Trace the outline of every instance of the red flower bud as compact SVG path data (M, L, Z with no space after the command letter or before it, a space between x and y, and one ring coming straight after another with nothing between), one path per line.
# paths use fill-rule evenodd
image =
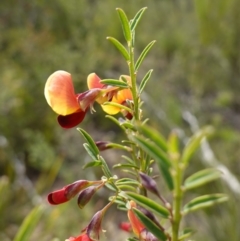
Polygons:
M82 190L91 185L100 182L95 182L84 180L80 180L66 186L59 190L53 192L48 195L48 202L53 205L61 204L62 203L66 202L72 198L78 193Z

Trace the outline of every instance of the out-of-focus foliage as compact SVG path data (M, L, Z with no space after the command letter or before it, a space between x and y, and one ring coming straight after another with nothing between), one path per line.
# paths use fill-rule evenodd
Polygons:
M0 193L0 240L12 240L24 218L36 204L45 202L46 193L51 189L54 182L60 187L62 183L71 182L85 174L90 180L100 173L82 172L78 163L84 164L86 158L82 148L82 140L76 130L62 130L56 123L56 116L47 105L43 95L43 90L46 79L54 70L63 69L72 73L75 86L79 91L86 88L86 76L93 71L103 78L117 78L120 74L127 73L127 67L121 57L114 48L105 38L110 35L123 40L115 8L120 6L132 17L141 7L148 6L143 20L137 30L136 51L140 53L153 38L157 41L139 73L140 79L151 67L154 71L143 96L145 101L145 116L150 115L152 123L165 135L175 126L189 134L189 126L182 119L183 111L189 111L196 116L201 125L212 124L216 129L216 134L210 143L218 159L232 171L236 176L240 175L240 61L240 13L239 0L221 0L217 1L205 0L142 0L136 1L124 0L120 1L74 0L31 1L25 0L1 0L0 9L0 110ZM223 185L208 185L209 192L213 189L229 192L230 198L229 205L202 213L197 217L190 217L189 222L193 222L200 228L195 240L225 240L238 241L240 216L237 207L238 197ZM50 240L58 236L60 240L79 233L80 225L70 222L79 219L79 224L91 215L87 209L77 212L68 204L64 204L61 209L47 206L32 235L34 239ZM87 117L83 124L96 139L117 139L118 129L99 112ZM196 157L196 170L203 165ZM94 208L98 209L104 201L100 199ZM109 159L115 159L111 152ZM116 228L119 220L115 220Z

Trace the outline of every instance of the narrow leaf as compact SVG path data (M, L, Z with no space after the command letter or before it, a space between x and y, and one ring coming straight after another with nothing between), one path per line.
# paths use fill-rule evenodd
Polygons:
M130 57L128 52L124 46L116 39L112 37L107 37L107 41L108 39L119 51L123 56L127 62L128 60L129 62Z
M152 69L148 71L142 80L139 87L139 92L142 93L147 83L150 78L153 71L153 69Z
M139 182L133 179L129 178L124 178L120 179L115 182L117 184L115 185L122 184L129 184L138 186L141 184Z
M173 180L170 172L169 168L166 167L162 165L161 166L159 162L158 164L159 168L161 171L161 173L167 185L170 190L173 190L174 186Z
M137 203L141 206L163 217L168 219L169 217L169 211L164 207L152 200L146 197L141 195L134 192L126 192L126 194L129 198Z
M91 167L101 166L102 165L101 161L91 161L93 162L89 162L83 166L83 170L84 169Z
M125 130L124 126L122 126L118 120L114 117L110 115L106 115L106 118L110 119L112 121L123 130Z
M129 21L125 13L122 9L118 8L115 10L117 10L122 26L123 31L126 41L129 42L131 41L131 33Z
M149 231L158 239L162 241L166 240L166 237L163 231L150 219L139 210L135 208L133 208L133 211L134 213L137 217L144 225L148 231Z
M155 143L141 136L132 136L133 139L146 153L153 158L162 165L166 167L170 167L170 161L167 156L161 148Z
M115 87L125 88L129 88L128 84L125 82L119 80L113 79L104 79L100 81L102 83L106 85L117 86Z
M131 164L122 164L120 163L115 165L114 164L113 168L131 168L139 170L139 167L135 165Z
M189 141L185 147L183 151L182 158L182 162L186 165L188 164L190 159L194 153L200 145L202 140L213 132L213 128L211 127L205 127L194 134L193 136Z
M211 168L207 169L205 169L200 171L196 173L195 173L186 179L184 183L184 188L185 190L189 190L203 185L215 180L221 177L221 173L219 170Z
M84 143L83 146L85 150L86 150L88 154L92 159L93 160L99 159L98 158L98 157L95 153L93 149L90 147L88 143Z
M143 7L145 8L140 9L136 14L134 18L132 19L131 24L131 30L134 31L138 24L144 12L147 8L148 7Z
M162 134L155 129L146 125L138 125L137 127L140 132L141 133L147 138L151 139L152 141L164 151L166 152L168 150L167 145L166 139L162 135Z
M26 217L20 227L13 241L28 241L31 234L36 228L37 225L44 210L43 206L39 205L40 206L36 206Z
M92 138L87 132L80 128L77 128L77 129L83 136L93 151L95 155L98 155L99 153L99 151L93 139Z
M179 241L184 240L187 238L188 238L194 234L195 232L193 229L189 228L185 228L181 233L179 239Z
M187 204L184 206L183 213L185 215L190 212L192 212L201 209L209 207L214 205L220 203L224 202L228 200L228 197L224 194L212 194L208 195L204 195L196 198L192 200Z
M112 177L113 176L104 158L100 156L100 160L102 164L102 169L104 173L104 175L108 178Z
M142 62L149 51L156 41L155 40L151 42L144 48L144 49L137 60L135 66L135 70L136 72L139 68Z
M134 187L131 185L126 185L122 184L124 185L117 185L118 188L122 190L127 190L136 191L136 187Z

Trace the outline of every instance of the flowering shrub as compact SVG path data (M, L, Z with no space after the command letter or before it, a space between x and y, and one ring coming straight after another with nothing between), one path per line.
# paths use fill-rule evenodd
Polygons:
M129 68L129 75L123 75L115 79L101 79L94 73L89 74L87 81L88 90L75 94L71 74L65 71L57 71L50 76L46 83L44 93L48 104L58 115L58 123L64 128L72 128L81 123L88 111L93 115L95 103L100 104L103 110L107 113L109 118L122 128L126 135L128 140L123 140L122 144L101 141L95 142L89 133L80 128L77 128L86 140L84 147L92 159L85 167L98 166L103 170L103 176L101 180L79 180L49 194L48 198L49 204L56 205L64 203L78 195L78 205L81 210L101 187L107 187L111 193L109 197L109 203L94 215L89 223L78 237L70 237L67 241L94 241L99 240L102 220L109 207L115 204L121 209L126 211L129 222L125 222L120 225L121 229L132 233L135 238L129 238L128 241L139 240L149 241L162 240L174 241L185 240L193 234L193 229L180 227L181 220L190 212L226 201L227 197L223 194L210 194L197 197L187 203L183 203L183 196L190 190L206 184L219 178L221 174L215 169L205 169L186 177L184 172L190 163L190 159L202 140L212 132L212 127L206 127L194 135L184 147L180 150L177 133L172 131L166 139L158 131L147 125L148 119L143 119L141 94L151 76L152 70L148 71L141 81L139 80L137 74L143 60L155 42L154 40L146 46L136 61L134 51L135 39L135 30L146 8L142 8L130 22L122 9L117 9L126 42L127 48L112 36L107 38L118 50L126 61ZM126 170L130 175L119 178L112 173L112 169L101 155L101 152L110 148L121 148L127 153L123 158L123 162L117 164L122 170ZM154 164L158 165L161 175L171 194L172 198L168 201L161 193L152 172ZM148 198L148 191L156 196L155 200ZM119 119L111 115L122 114Z

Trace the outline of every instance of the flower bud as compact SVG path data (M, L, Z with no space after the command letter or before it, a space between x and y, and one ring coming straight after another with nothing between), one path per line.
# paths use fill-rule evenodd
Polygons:
M90 240L94 241L98 241L99 239L99 233L101 229L101 225L103 217L104 217L105 213L107 210L112 204L112 202L111 202L107 204L103 209L99 211L94 215L87 228L86 231L87 234L90 239Z
M144 173L140 172L139 173L139 174L141 178L141 182L143 186L144 187L148 190L153 193L159 197L159 193L157 187L157 183L149 176Z
M79 196L78 197L78 205L81 210L91 199L98 189L98 187L92 186L90 187L89 187L80 192Z
M48 195L48 202L53 205L61 204L62 203L66 202L72 198L78 193L82 190L91 185L96 183L97 182L95 182L84 180L80 180L66 186L59 190L53 192Z
M99 233L101 229L101 225L104 214L103 210L99 211L94 215L87 228L87 233L91 240L96 241L100 240L99 239Z
M111 148L113 148L107 145L111 142L103 141L99 141L95 142L95 143L98 148L100 152L101 151L103 151Z

